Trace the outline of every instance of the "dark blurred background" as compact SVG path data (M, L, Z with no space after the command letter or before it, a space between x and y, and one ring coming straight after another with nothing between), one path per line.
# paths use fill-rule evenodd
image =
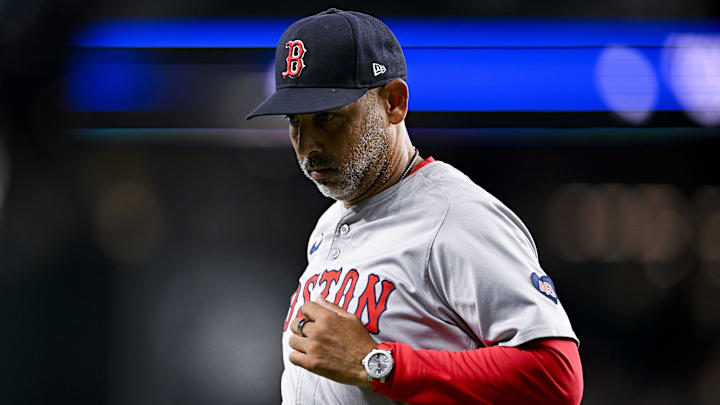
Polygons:
M212 89L154 97L191 99L179 109L111 112L80 108L68 100L68 82L78 82L76 60L104 50L70 45L85 26L111 18L300 18L331 6L362 11L381 17L439 17L600 19L619 18L631 22L718 18L719 2L709 0L553 1L334 2L254 3L219 1L98 1L0 0L0 403L219 404L270 404L280 402L281 330L290 297L303 270L307 238L318 216L329 204L299 172L279 117L247 123L242 119L265 94L257 62L273 50L144 49L144 62L197 67L153 80L185 80L188 85L232 73L233 82L214 83ZM705 43L704 88L711 108L700 115L685 111L583 112L410 112L410 133L422 153L456 166L514 210L533 232L543 267L551 275L580 340L586 382L584 404L716 404L720 395L720 179L718 175L720 60L720 37L717 32ZM414 78L434 82L450 91L459 89L451 77Z

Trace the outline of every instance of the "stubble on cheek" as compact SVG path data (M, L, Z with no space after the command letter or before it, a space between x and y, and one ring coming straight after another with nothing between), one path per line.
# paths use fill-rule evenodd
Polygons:
M315 183L321 193L327 197L337 200L348 201L353 200L363 194L375 184L383 184L388 181L392 174L388 169L390 161L391 149L391 143L387 120L378 109L376 95L373 91L370 91L358 101L361 119L355 122L351 129L352 145L350 150L339 162L323 156L307 158L303 161L297 160L304 174ZM314 180L307 171L308 166L332 167L337 170L335 177L327 180Z
M362 102L362 107L365 112L364 119L353 128L354 134L359 134L360 138L348 157L348 164L357 177L358 193L356 197L367 191L373 185L377 183L383 184L388 181L392 174L387 170L390 162L391 149L390 134L387 128L387 118L382 115L377 106L375 93L371 92Z

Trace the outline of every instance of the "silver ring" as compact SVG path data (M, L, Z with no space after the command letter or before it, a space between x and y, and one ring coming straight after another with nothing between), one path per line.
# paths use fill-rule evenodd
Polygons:
M308 322L308 320L307 318L303 318L298 322L297 327L297 331L299 335L303 337L307 337L303 332L302 330L306 322Z

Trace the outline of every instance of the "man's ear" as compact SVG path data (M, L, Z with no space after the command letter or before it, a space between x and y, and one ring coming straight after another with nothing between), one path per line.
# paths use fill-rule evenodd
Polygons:
M391 124L399 124L405 119L408 109L409 90L405 81L398 78L386 84L381 88L379 93L381 97L389 119Z

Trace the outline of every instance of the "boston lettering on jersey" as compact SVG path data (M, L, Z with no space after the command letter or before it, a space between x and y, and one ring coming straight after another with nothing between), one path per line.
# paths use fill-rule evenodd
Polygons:
M311 294L317 288L323 288L319 295L327 299L332 287L339 285L332 302L347 311L350 303L356 295L356 288L360 277L356 268L346 271L340 283L340 278L343 272L343 268L332 270L326 270L320 274L311 275L303 284L299 282L296 290L291 297L291 304L284 323L283 331L286 331L293 317L299 297L302 293L304 303L311 301ZM367 322L365 326L370 333L377 334L379 330L380 315L385 312L390 294L396 287L391 281L385 280L380 281L380 276L368 273L364 291L359 295L354 313L358 318L363 319L363 313L367 314ZM295 317L302 319L303 315L299 309ZM376 287L380 282L380 294L376 294Z

